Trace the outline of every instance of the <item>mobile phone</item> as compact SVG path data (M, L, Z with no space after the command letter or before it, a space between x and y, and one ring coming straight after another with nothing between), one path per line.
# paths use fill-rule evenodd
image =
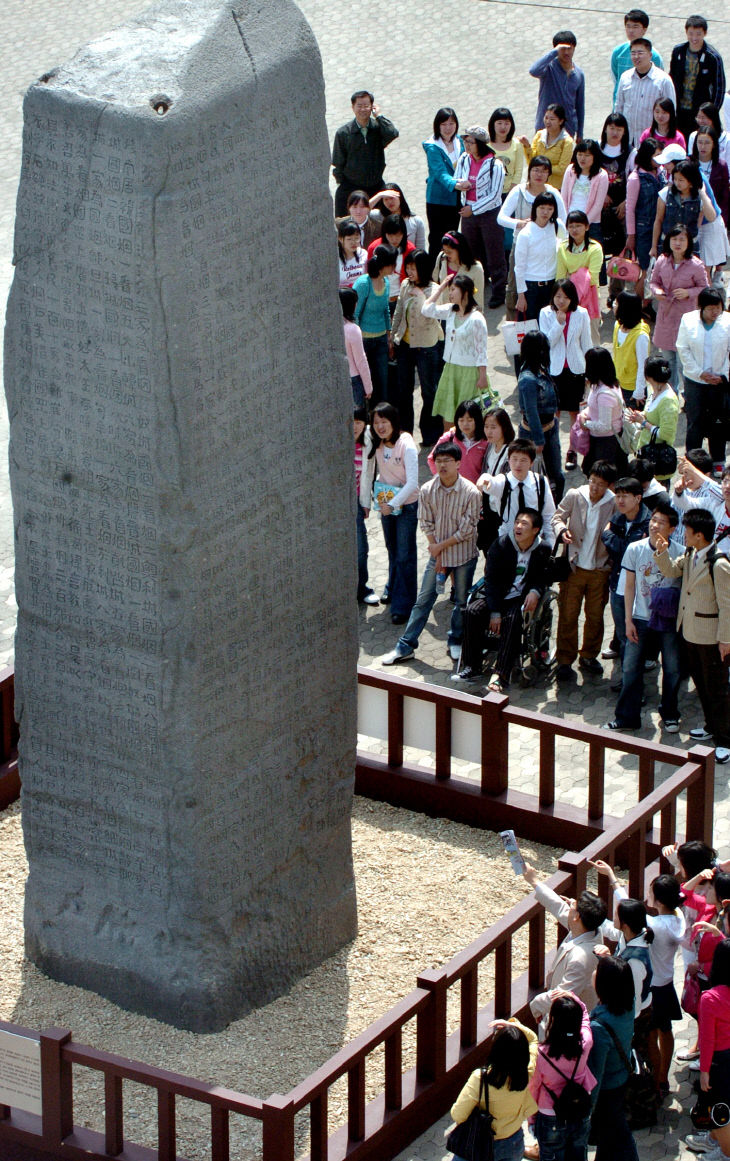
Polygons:
M520 876L524 873L526 865L518 844L514 831L510 829L500 832L500 837L504 847L505 852L509 857L511 865L515 874Z

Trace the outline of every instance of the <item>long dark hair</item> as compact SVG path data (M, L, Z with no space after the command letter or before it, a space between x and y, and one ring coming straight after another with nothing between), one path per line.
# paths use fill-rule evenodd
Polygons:
M730 986L730 939L726 938L715 947L709 979L710 987L726 986Z
M551 291L550 306L556 312L555 297L557 292L562 291L570 301L569 312L575 312L579 305L579 298L577 289L571 279L567 278L555 280Z
M511 127L506 138L506 142L511 142L513 138L516 128L514 118L510 109L506 107L498 107L491 115L488 121L488 131L491 142L495 142L495 124L497 120L509 120Z
M378 414L389 421L392 427L392 432L390 439L393 444L397 441L401 434L401 418L398 410L391 404L384 402L378 404L373 410L371 420ZM372 448L368 458L372 458L383 441L372 426Z
M699 136L702 135L709 137L713 143L712 148L711 161L714 165L719 159L719 138L717 132L711 127L704 127L697 130L693 144L691 157L693 161L699 162L698 141Z
M583 1015L583 1008L577 1000L569 996L561 996L553 1001L550 1010L545 1040L548 1055L555 1058L562 1057L573 1060L578 1058L582 1050L581 1026Z
M394 267L397 261L398 254L396 250L388 244L381 242L374 250L367 264L367 273L370 278L377 278L381 273L383 268L392 265Z
M367 411L364 407L359 409L359 407L354 409L353 418L354 421L361 421L367 425ZM359 435L355 439L356 444L364 445L365 441L365 436L366 426Z
M635 1001L635 985L630 965L627 960L608 956L601 956L598 960L595 979L595 989L599 1000L608 1010L612 1014L617 1016L629 1012L633 1012Z
M668 132L661 136L670 137L675 136L677 131L677 114L674 102L669 98L658 98L654 103L652 111L652 119L649 136L659 133L658 127L654 113L654 109L657 105L664 111L670 114L670 118L668 126Z
M550 346L547 338L541 330L532 330L525 333L520 349L520 357L522 366L536 376L549 373L550 355Z
M588 218L584 211L580 210L571 210L566 217L566 227L571 224L577 222L583 224L586 228L586 233L583 244L588 248L588 244L590 240L588 236L588 231L590 227L590 223ZM571 235L568 233L567 247L570 252L574 247L574 241Z
M455 413L454 422L456 429L456 439L462 435L458 422L463 416L468 414L474 421L475 425L474 441L477 441L485 439L484 428L484 419L481 407L474 399L469 401L462 401L458 406Z
M469 270L475 263L475 258L470 244L463 234L453 231L449 231L442 236L441 244L447 244L457 250L460 265L464 266Z
M719 110L715 105L710 102L705 102L699 106L698 112L702 113L711 121L712 125L719 137L724 132Z
M469 314L472 310L476 308L475 293L475 285L472 279L467 275L456 274L452 280L450 285L454 286L467 296L467 301L464 307L464 314ZM451 306L455 312L459 310L459 306L455 303Z
M432 263L428 254L422 250L416 250L409 253L404 261L406 266L411 265L415 266L417 278L415 285L421 288L426 288L431 282Z
M523 1031L514 1025L508 1024L496 1030L492 1039L485 1075L486 1083L496 1088L508 1087L511 1092L520 1092L525 1090L529 1082L529 1063L530 1057L529 1044Z
M400 207L399 214L404 220L412 215L412 211L400 186L393 182L386 182L381 192L392 191L399 195L400 201Z
M337 225L338 244L338 248L340 260L346 262L346 257L342 245L342 239L348 236L358 235L358 240L360 237L360 229L352 218L345 218Z
M401 214L395 213L387 216L383 218L381 230L381 236L386 244L390 245L385 238L387 234L395 235L401 233L402 237L397 249L401 254L404 254L408 244L407 230L405 221Z
M585 378L589 385L594 386L600 383L610 386L618 386L618 382L614 363L611 353L603 347L592 347L585 353Z
M701 172L697 162L687 159L677 162L672 173L672 187L676 189L674 178L678 175L683 176L690 186L692 196L697 197L704 184Z
M640 144L637 149L635 160L635 168L644 170L647 172L656 172L657 167L653 160L655 155L661 148L659 142L651 136L644 139Z
M456 128L454 137L458 136L459 124L457 115L453 108L449 107L441 107L437 112L434 118L433 127L433 136L436 141L440 138L440 127L446 120L453 119L456 124Z
M582 139L577 142L574 148L571 161L576 176L580 176L582 172L577 160L577 156L578 152L586 152L590 153L593 159L588 176L592 178L598 174L601 168L602 159L600 146L598 142L593 139Z
M536 212L539 207L545 205L551 205L553 208L553 213L548 225L552 224L556 233L558 228L558 212L557 201L552 193L541 193L536 196L531 207L531 220L536 222Z
M515 431L510 417L507 411L501 407L489 408L484 418L490 417L494 419L501 429L505 446L509 445L515 438Z
M619 113L609 113L605 119L600 138L600 145L603 150L607 143L607 135L606 130L609 125L615 125L621 127L624 131L621 143L621 152L619 156L628 155L631 151L629 126L627 120L623 114Z
M619 923L627 926L634 936L643 935L646 943L653 943L654 935L653 930L647 926L647 914L645 904L639 899L623 899L618 903L617 912Z

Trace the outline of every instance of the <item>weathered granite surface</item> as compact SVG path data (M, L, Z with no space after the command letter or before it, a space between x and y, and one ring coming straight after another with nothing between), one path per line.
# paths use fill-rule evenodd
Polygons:
M222 5L212 0L164 2L81 51L72 61L32 86L25 97L23 165L17 207L14 280L7 313L5 381L11 425L10 459L17 555L17 711L22 727L23 816L30 871L25 903L28 955L48 973L185 1028L213 1031L250 1006L267 1001L355 934L356 920L349 814L354 773L356 632L351 397L337 298L321 62L312 32L291 0Z

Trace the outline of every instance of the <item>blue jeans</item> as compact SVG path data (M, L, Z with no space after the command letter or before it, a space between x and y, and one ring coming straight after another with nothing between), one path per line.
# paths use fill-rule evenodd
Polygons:
M430 557L424 573L419 594L411 612L408 623L396 647L404 652L415 649L437 597L435 559ZM454 603L448 637L448 646L461 644L463 637L463 612L471 586L477 561L477 556L464 564L451 569L449 574L454 587Z
M625 605L623 596L619 596L613 589L610 593L610 606L615 628L615 637L619 645L619 653L621 662L623 666L624 653L627 641L625 623Z
M542 454L546 474L548 478L556 505L562 500L565 486L565 479L562 468L562 457L560 445L558 419L556 418L551 429L543 433L544 442ZM526 439L532 439L531 432L520 423L518 433L519 438Z
M351 376L351 381L353 396L353 406L356 408L361 408L365 406L366 398L364 385L360 374Z
M361 601L373 591L368 584L368 542L362 505L358 502L356 518L357 541L358 575L357 601Z
M439 418L433 419L432 406L438 384L440 372L440 357L438 343L431 347L413 347L403 340L396 347L396 355L398 375L398 399L396 405L400 413L402 429L412 433L414 424L413 395L415 383L415 371L418 371L422 400L422 406L420 418L420 431L424 444L434 444L443 432L443 424Z
M520 1127L517 1132L506 1138L498 1140L494 1140L494 1161L521 1161L524 1150L524 1136L523 1131ZM454 1155L454 1161L462 1161L464 1160Z
M679 720L678 693L681 678L678 634L675 630L664 632L650 630L646 620L633 618L639 642L626 641L622 667L622 688L616 707L615 719L623 725L637 728L640 724L641 705L644 683L644 663L648 646L652 640L658 640L662 662L662 698L659 710L663 721Z
M387 590L390 600L392 614L408 617L416 600L417 592L417 547L416 542L417 520L417 501L404 505L399 515L383 515L382 520L383 533L388 554L389 569Z
M678 356L676 350L662 349L658 349L658 353L666 359L670 366L671 372L671 377L670 382L675 394L679 394L682 378Z
M388 375L388 345L387 334L374 337L363 337L363 346L370 370L373 389L371 399L372 406L387 401Z
M539 1145L540 1161L586 1161L587 1153L587 1145L590 1123L590 1116L581 1121L567 1122L559 1121L557 1117L538 1112L534 1127L535 1135Z

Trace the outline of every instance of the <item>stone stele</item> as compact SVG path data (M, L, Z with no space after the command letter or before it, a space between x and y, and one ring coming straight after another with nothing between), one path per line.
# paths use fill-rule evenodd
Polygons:
M17 556L17 687L24 834L29 860L25 921L27 954L51 977L98 991L123 1006L191 1030L211 1031L274 997L357 933L350 830L356 734L356 643L352 400L341 329L321 62L313 33L291 0L256 3L166 0L100 40L31 87L25 98L22 172L17 203L14 278L7 311L5 380L10 416L10 458Z

